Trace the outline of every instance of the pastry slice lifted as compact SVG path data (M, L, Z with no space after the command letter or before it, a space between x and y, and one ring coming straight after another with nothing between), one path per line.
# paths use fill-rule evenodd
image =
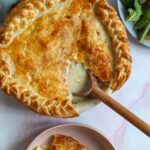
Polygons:
M132 61L129 50L129 45L125 28L119 19L115 10L108 4L106 0L21 0L10 12L6 18L3 26L0 30L0 88L4 90L7 94L12 95L17 97L17 99L35 111L42 114L55 117L62 117L66 118L71 117L75 117L79 115L78 106L73 104L73 95L71 91L69 79L72 75L68 74L70 73L71 64L78 64L84 68L90 70L97 79L102 82L105 88L114 91L118 90L126 81L129 77L131 70L131 65ZM74 75L78 74L79 72L74 72Z
M71 137L62 135L54 135L52 141L53 142L49 145L41 146L35 148L34 150L89 150L84 146L82 145L77 141Z

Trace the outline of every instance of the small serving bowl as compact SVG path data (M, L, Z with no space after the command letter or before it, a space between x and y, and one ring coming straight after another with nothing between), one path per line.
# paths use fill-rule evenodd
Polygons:
M49 143L51 136L57 134L69 136L73 138L78 141L89 149L92 150L115 150L115 149L109 141L101 132L94 128L87 125L74 123L70 123L68 124L64 124L53 127L43 132L34 139L31 143L27 149L28 150L33 150L36 146L45 145Z
M127 8L126 10L121 1L122 0L117 0L117 3L119 14L121 18L121 19L123 22L129 33L137 40L138 40L138 36L137 33L134 28L134 23L130 22L126 22L126 17L128 13ZM144 46L150 47L150 41L145 39L143 43L139 43L144 45L146 45Z

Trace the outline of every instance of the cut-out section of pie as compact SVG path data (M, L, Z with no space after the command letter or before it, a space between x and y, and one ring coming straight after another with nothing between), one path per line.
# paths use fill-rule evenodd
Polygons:
M49 143L51 144L36 147L34 150L89 150L84 146L82 145L77 141L71 137L63 135L54 135L51 142Z
M80 64L83 68L91 71L94 76L103 83L106 88L116 91L123 85L130 75L132 61L129 50L129 45L125 28L119 19L115 10L108 4L106 0L26 0L21 0L10 12L6 18L4 25L0 30L0 88L4 90L7 94L16 96L20 101L39 113L55 117L74 117L79 115L79 111L72 101L72 94L69 85L70 85L69 78L69 69L72 63Z

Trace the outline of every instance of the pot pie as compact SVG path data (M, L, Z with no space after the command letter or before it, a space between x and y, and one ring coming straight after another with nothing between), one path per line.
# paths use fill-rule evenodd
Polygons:
M89 150L84 146L82 145L77 141L71 137L63 135L54 135L52 139L52 142L48 145L44 145L36 147L34 150Z
M73 93L80 89L81 87L86 85L87 69L91 71L94 76L101 82L103 83L103 88L106 92L109 88L113 91L118 90L126 81L129 77L131 70L132 59L131 59L128 40L125 28L117 15L116 10L109 5L106 0L21 0L9 13L4 22L3 26L0 30L0 88L10 95L16 96L18 100L29 107L36 112L46 115L56 117L61 117L65 118L78 116L83 106L80 106ZM89 100L83 100L83 104L87 102L97 102L94 100Z

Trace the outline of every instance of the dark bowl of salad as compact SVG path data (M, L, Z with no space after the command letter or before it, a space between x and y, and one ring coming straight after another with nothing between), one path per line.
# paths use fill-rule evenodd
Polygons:
M150 0L117 0L118 4L118 10L121 18L127 29L131 34L134 37L142 44L146 45L146 46L150 47Z

